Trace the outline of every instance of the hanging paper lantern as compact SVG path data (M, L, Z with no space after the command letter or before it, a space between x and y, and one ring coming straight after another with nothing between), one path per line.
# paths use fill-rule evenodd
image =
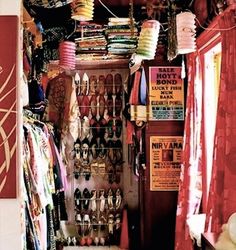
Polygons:
M178 54L185 54L193 52L196 50L196 33L195 16L193 13L189 12L183 12L176 15L176 19L177 39L177 44Z
M138 44L137 53L139 55L144 59L150 60L154 59L156 53L156 49L158 41L160 27L160 23L156 20L147 20L149 21L145 21L142 25L140 35L138 40Z
M94 0L73 0L73 1L71 4L72 13L71 18L80 21L88 21L93 19L94 9Z
M59 48L59 64L62 68L69 69L75 69L76 61L76 46L74 42L68 41L64 41L60 43Z

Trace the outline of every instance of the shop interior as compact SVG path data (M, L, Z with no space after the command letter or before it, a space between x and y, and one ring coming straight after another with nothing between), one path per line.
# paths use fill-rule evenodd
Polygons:
M133 250L230 250L236 249L236 170L235 120L236 32L236 2L219 0L123 0L119 1L97 0L23 0L20 5L20 16L15 16L0 14L0 27L5 36L0 43L0 73L1 115L0 145L3 157L0 161L0 207L7 199L19 201L20 245L18 250L66 250L81 249L116 250L120 249ZM0 220L0 238L4 231ZM0 250L8 245L0 241ZM16 55L8 55L11 50L16 50ZM10 60L17 62L11 67Z

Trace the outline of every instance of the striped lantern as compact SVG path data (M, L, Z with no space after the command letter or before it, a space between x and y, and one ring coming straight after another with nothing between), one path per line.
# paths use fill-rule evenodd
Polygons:
M193 52L196 50L196 33L195 16L193 13L189 12L182 12L176 15L177 42L178 44L177 43L178 54L185 54Z
M60 43L59 48L59 64L62 68L69 69L75 69L76 61L76 46L74 42L68 41L64 41Z
M147 20L149 21L145 21L142 25L141 30L138 41L137 54L141 56L143 58L141 59L151 60L155 58L156 51L158 40L160 27L160 23L156 20Z
M94 0L73 0L72 4L71 2L71 7L72 13L71 18L80 21L88 21L93 20L94 8Z

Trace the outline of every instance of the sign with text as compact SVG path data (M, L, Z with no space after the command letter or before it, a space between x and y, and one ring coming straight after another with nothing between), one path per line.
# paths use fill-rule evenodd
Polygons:
M174 67L163 66L159 67L149 67L149 89L150 111L150 120L184 120L184 86L183 81L181 78L181 67Z
M1 32L0 47L0 198L16 198L17 183L16 178L16 154L17 142L16 131L17 99L16 95L17 81L16 77L17 75L17 67L16 63L17 57L18 24L18 16L0 16L0 28Z
M150 191L178 191L181 165L181 156L182 152L183 136L151 136L150 139Z

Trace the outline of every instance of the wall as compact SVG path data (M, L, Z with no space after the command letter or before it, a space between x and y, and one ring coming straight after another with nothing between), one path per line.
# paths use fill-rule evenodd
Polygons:
M22 248L21 232L20 217L20 199L18 198L16 199L0 199L0 248L1 250L5 249L10 250L21 250ZM11 15L18 16L20 21L21 1L17 0L0 0L0 16L7 15ZM17 150L17 162L16 166L19 166L19 157L21 151ZM20 68L18 65L17 74L17 83L20 78ZM17 197L19 197L19 182L16 180L18 192ZM20 38L18 38L18 47L17 51L20 52L20 41L19 43ZM19 96L18 94L17 101L18 109L19 111ZM20 53L17 53L18 58L17 59L18 63L20 60ZM18 177L20 172L17 172ZM20 124L18 117L18 124ZM19 132L19 125L17 128ZM16 53L14 50L12 53ZM18 26L20 24L18 21ZM20 25L19 29L20 31Z

